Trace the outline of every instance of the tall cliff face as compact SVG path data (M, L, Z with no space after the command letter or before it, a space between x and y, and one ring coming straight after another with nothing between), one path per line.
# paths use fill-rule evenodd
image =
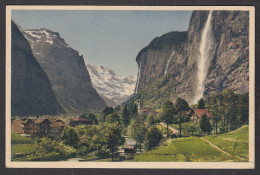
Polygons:
M208 17L209 11L193 11L187 32L170 32L154 39L148 46L141 50L136 59L139 66L141 65L140 70L139 82L137 86L138 97L146 98L144 94L155 84L160 84L157 90L158 99L162 92L169 100L173 100L179 97L183 98L191 104L195 95L198 82L197 67L200 54L200 47L202 32ZM238 92L247 92L249 84L248 82L249 78L248 71L249 59L248 44L249 16L248 12L242 11L212 11L210 45L208 57L209 61L209 67L205 81L204 97L216 92L220 92L227 88L231 88ZM167 85L168 93L160 88ZM171 89L167 82L172 82ZM169 77L172 81L168 81ZM161 82L164 82L162 86ZM146 100L150 100L148 97Z
M11 65L11 116L19 116L42 115L56 115L64 112L59 104L53 91L51 85L47 76L39 64L36 60L33 54L29 44L15 23L12 22L11 27Z
M80 56L78 52L73 49L65 43L64 39L61 38L58 33L42 28L44 29L24 30L24 35L30 43L33 53L41 66L46 73L51 83L51 85L60 103L67 113L75 114L79 114L99 111L106 107L106 103L92 86L89 74L84 62L83 56Z

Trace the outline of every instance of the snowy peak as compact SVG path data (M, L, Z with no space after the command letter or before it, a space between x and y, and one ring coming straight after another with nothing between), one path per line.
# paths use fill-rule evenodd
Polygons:
M88 64L87 67L88 68L91 79L93 85L100 94L116 103L118 105L122 104L124 102L129 99L134 92L136 80L137 76L122 76L116 75L116 74L113 70L106 68L102 66L95 66Z
M23 33L26 38L32 45L37 42L43 42L51 45L56 44L54 45L59 45L67 47L69 47L69 45L65 43L65 41L64 39L60 37L59 33L51 31L51 30L44 28L40 28L42 29L33 29L23 30Z

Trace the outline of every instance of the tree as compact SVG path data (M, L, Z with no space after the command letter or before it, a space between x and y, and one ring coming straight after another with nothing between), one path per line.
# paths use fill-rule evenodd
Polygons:
M139 120L134 120L134 118L131 122L131 123L128 128L128 134L131 138L132 137L138 144L141 152L141 144L143 143L145 136L145 134L147 130L144 124L142 123L145 123Z
M152 115L154 114L149 113L146 118L147 125L150 126L155 124L156 122L156 120L154 116Z
M166 101L163 105L163 109L162 120L166 123L167 127L166 126L167 132L167 138L168 136L168 125L172 123L175 111L175 109L173 103L169 101Z
M67 145L72 146L75 148L78 146L79 138L79 137L76 131L74 130L76 129L70 128L65 128L61 135L61 139L65 141L63 142Z
M188 104L185 100L181 98L177 98L175 102L175 107L177 114L178 112L179 122L179 132L181 137L181 133L182 129L181 127L182 119L182 113L183 111L187 111L189 109L189 105Z
M147 150L149 150L157 146L161 140L162 139L162 135L161 131L157 128L153 126L150 128L149 129L147 133L146 132L145 141L145 146Z
M118 114L119 113L113 112L115 113L110 114L107 116L105 121L111 123L120 123L120 118Z
M194 132L198 131L199 129L198 125L197 125L193 123L191 125L190 123L189 132L193 133L191 134L193 135Z
M114 112L114 108L112 107L107 107L102 111L103 115L103 122L104 120L107 116L108 115Z
M182 129L184 133L185 136L185 134L189 135L190 129L190 124L189 123L186 123L182 124Z
M134 117L138 115L138 107L136 103L135 103L133 99L132 98L128 104L128 109L131 117L132 116Z
M137 104L134 104L133 112L133 116L137 116L138 114L138 108Z
M197 109L205 109L205 103L203 99L202 98L198 101L198 105Z
M130 118L129 119L130 115L130 114L128 110L126 104L123 109L122 116L122 121L125 126L128 126Z
M218 131L218 125L219 121L223 121L221 122L224 123L224 119L223 104L223 96L220 94L215 94L211 96L210 96L208 101L209 109L210 112L213 117L213 123L215 127L215 132L217 135Z
M113 162L113 158L114 150L115 152L117 150L117 146L120 145L121 141L121 134L122 130L120 126L117 124L112 124L107 130L104 136L104 141L106 145L107 149L108 148L112 155L112 160Z
M200 121L200 127L202 131L202 133L203 131L205 136L205 133L210 133L212 129L211 125L209 121L209 119L208 119L206 114L203 114Z
M238 125L238 121L237 119L238 113L237 102L238 96L234 93L232 89L226 89L221 93L223 93L224 101L224 107L225 105L224 111L226 119L226 125L225 131L232 130L236 129Z
M240 126L246 124L248 124L249 108L249 93L247 92L248 93L241 94L238 96L237 107L238 111L239 121Z

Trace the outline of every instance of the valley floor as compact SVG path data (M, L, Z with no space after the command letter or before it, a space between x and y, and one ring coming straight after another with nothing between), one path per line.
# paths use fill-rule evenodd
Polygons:
M160 161L193 162L211 162L234 161L241 161L245 162L248 161L248 126L246 125L234 131L228 133L215 135L211 135L203 137L186 137L174 139L169 139L167 140L154 150L144 152L140 154L135 156L131 161Z

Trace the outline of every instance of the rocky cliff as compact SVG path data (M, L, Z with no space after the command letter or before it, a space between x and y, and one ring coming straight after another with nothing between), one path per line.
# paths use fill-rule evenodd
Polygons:
M141 50L137 56L136 60L140 69L139 80L137 84L137 98L141 97L154 104L160 96L164 96L170 100L173 100L179 97L186 99L192 105L198 83L198 60L200 56L200 47L202 32L205 26L206 21L208 17L209 11L194 11L191 17L189 26L187 32L170 32L154 39L148 46ZM248 72L249 58L248 46L249 14L245 11L213 11L212 15L210 28L211 32L210 36L210 42L208 54L209 66L204 84L204 97L216 92L220 92L227 88L231 88L238 92L247 92L249 84L249 76ZM146 94L150 91L155 95L148 97ZM164 90L167 85L167 92ZM151 87L155 88L152 92Z
M34 55L41 66L46 73L51 83L52 88L57 96L59 102L67 113L74 114L79 114L100 111L107 106L105 102L93 87L91 83L90 77L83 58L78 52L73 49L67 44L65 43L64 39L60 37L59 33L48 30L49 29L41 28L43 29L24 30L23 34L26 37L30 44Z
M11 116L21 116L44 115L56 115L64 112L59 104L53 91L51 85L47 76L39 64L36 60L33 54L29 44L22 34L20 30L14 22L12 22L11 27L11 65Z

